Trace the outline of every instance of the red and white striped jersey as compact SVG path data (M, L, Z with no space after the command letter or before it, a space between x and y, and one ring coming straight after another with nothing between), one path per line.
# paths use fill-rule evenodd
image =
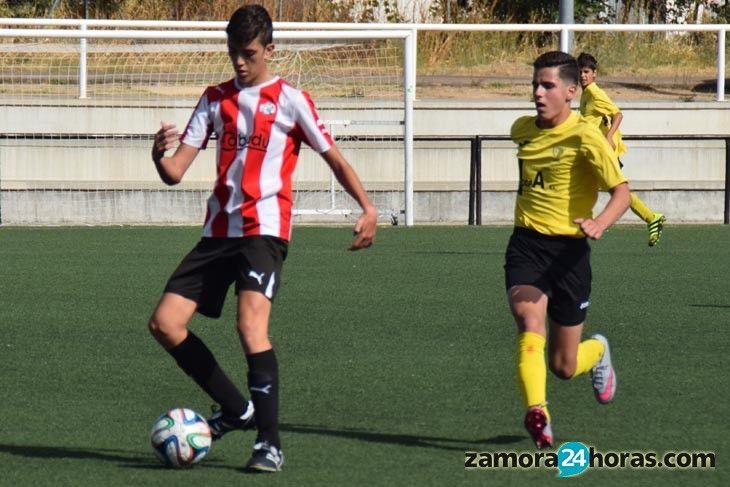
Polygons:
M204 149L212 133L217 134L217 175L213 192L208 200L203 233L204 237L240 237L258 235L269 235L289 240L291 235L292 209L292 174L296 165L302 140L319 153L327 152L333 145L332 139L319 117L309 94L293 87L277 76L257 86L241 88L234 79L206 89L192 115L181 137L181 142L199 149Z

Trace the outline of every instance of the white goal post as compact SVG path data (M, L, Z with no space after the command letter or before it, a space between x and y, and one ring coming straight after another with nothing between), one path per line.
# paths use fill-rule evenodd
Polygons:
M55 205L75 191L69 205L92 207L105 197L113 201L90 220L75 222L72 215L60 219L21 220L17 223L61 224L66 223L155 223L148 208L168 199L169 204L192 208L199 204L200 196L209 193L211 178L192 176L174 195L155 181L148 184L124 183L131 170L91 168L87 171L95 174L107 171L122 173L113 193L84 180L71 185L65 177L77 162L71 151L94 152L79 159L96 158L112 157L125 144L148 160L151 131L141 128L175 114L179 125L184 123L204 87L232 77L225 49L225 35L219 23L184 23L186 30L140 30L161 25L170 29L170 22L50 21L43 27L28 28L28 19L0 19L0 25L17 27L0 29L0 104L6 105L0 118L0 172L0 211L6 212L16 204L18 213L38 214L42 205ZM274 30L278 56L272 70L291 83L311 92L323 119L350 159L349 146L363 153L353 158L362 163L374 152L365 145L380 144L400 168L400 176L379 183L389 194L375 203L381 213L404 212L404 224L413 225L413 92L415 80L415 34L413 30L304 31ZM333 182L327 174L325 195L321 190L322 174L306 168L308 155L303 150L300 168L305 167L301 180L295 180L295 194L307 196L307 185L318 187L310 192L314 206L299 207L299 214L337 212L347 205L336 200ZM33 192L39 190L20 176L12 183L13 171L48 172L42 201L33 201ZM167 55L192 57L193 73L168 73ZM120 206L136 204L135 215L118 222L114 216ZM33 63L45 55L56 63L42 66ZM31 153L33 161L18 161ZM134 193L142 191L146 195L137 200ZM138 29L120 29L131 24ZM62 166L68 157L68 171Z

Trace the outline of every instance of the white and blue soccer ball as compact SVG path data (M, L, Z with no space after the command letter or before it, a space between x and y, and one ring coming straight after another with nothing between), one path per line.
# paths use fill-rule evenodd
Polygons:
M151 431L151 443L156 456L167 465L178 468L192 465L198 462L208 453L212 441L210 429L205 419L193 410L185 408L174 408L162 414L155 422Z

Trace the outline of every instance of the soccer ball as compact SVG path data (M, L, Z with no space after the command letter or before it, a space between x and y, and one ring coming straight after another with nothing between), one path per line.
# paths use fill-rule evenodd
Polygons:
M185 408L176 408L163 413L155 422L151 431L151 443L156 456L167 465L178 468L192 465L198 462L206 455L210 448L212 439L210 430L206 420L193 410Z

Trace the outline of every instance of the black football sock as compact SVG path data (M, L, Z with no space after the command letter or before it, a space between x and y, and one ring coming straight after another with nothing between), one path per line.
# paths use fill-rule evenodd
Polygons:
M240 416L246 410L248 402L219 366L212 353L204 343L192 332L188 332L186 339L169 352L183 371L187 374L216 402L220 404L223 412L233 416Z
M249 390L255 409L255 418L258 431L257 442L266 441L280 449L278 417L278 365L274 351L271 349L266 351L248 355L247 360L249 368L248 377Z

